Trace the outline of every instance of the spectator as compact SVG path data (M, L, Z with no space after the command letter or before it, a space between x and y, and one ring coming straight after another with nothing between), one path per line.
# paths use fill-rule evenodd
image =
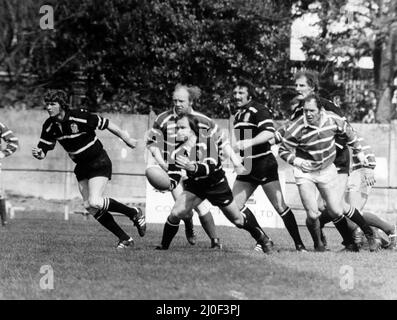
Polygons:
M372 107L368 110L368 113L363 117L362 122L363 123L374 123L376 122L375 117L375 109L376 108Z

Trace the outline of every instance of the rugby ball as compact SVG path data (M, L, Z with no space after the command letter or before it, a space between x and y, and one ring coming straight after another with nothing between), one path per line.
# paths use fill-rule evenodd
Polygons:
M145 175L150 184L156 189L162 191L166 191L170 189L171 183L170 179L168 175L164 170L157 166L152 166L145 169Z

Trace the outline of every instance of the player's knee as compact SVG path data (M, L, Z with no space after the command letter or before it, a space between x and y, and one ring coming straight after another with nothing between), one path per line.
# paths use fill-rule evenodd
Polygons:
M328 213L331 218L336 218L340 216L346 212L348 212L348 208L345 212L344 210L344 206L342 205L330 205L332 206L327 206ZM350 206L349 207L350 209Z
M91 197L88 199L88 203L90 207L97 209L102 209L103 205L103 199L100 197Z
M322 213L312 210L308 210L307 213L307 218L313 220L315 220L319 218L321 214Z
M207 210L209 209L205 207L201 207L199 206L195 208L194 211L197 212L198 216L201 217L205 216L207 214L211 214L209 210Z
M243 228L244 224L244 219L243 215L239 215L239 216L234 217L229 220L238 228Z
M274 209L280 214L285 212L288 208L284 203L277 203L274 205Z
M90 215L95 216L100 210L93 207L88 207L87 210Z
M192 211L189 212L186 210L175 208L174 207L171 211L170 215L175 218L182 219L184 219L192 217Z

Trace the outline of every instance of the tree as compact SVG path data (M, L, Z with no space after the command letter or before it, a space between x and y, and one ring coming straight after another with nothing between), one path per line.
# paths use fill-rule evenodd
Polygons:
M123 103L111 105L118 111L135 112L148 112L152 107L157 113L169 104L171 91L177 82L199 85L205 94L199 107L218 116L227 116L228 110L223 106L236 77L243 76L255 82L260 88L290 81L288 49L291 1L285 1L281 4L274 0L253 0L249 1L235 0L212 1L162 0L143 1L125 0L90 0L70 1L62 0L57 2L57 15L56 30L51 36L45 53L37 57L36 71L44 82L65 86L74 80L75 71L81 70L88 78L87 96L90 107L95 110L104 105L103 100L112 103L116 96ZM43 65L52 66L49 68L38 68Z
M302 2L296 7L299 15L312 10L318 14L321 27L321 32L318 38L307 38L304 45L304 49L309 59L326 61L328 62L322 71L325 73L337 66L347 69L355 68L360 58L364 56L372 56L374 62L373 77L376 91L381 98L377 110L377 121L384 122L390 120L391 96L391 85L397 70L395 60L396 49L395 44L397 28L393 27L395 19L396 2L389 0L349 0L313 1L307 0Z

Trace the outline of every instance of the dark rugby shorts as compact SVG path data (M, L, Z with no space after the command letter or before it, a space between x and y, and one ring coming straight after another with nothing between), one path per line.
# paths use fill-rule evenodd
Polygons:
M82 163L78 163L75 167L74 172L78 181L81 181L86 179L90 179L94 177L100 176L107 177L110 181L112 173L112 163L105 150L102 150L100 154L95 158L87 162Z
M234 198L226 177L223 177L219 182L209 186L202 183L199 183L191 179L184 180L184 190L188 191L194 194L198 197L203 200L207 199L212 205L220 207L224 207L228 206L232 202Z
M250 174L242 175L237 175L236 180L247 182L257 185L263 185L275 181L279 181L278 170L278 164L276 159L273 154L270 154L256 159L252 159L251 168Z

